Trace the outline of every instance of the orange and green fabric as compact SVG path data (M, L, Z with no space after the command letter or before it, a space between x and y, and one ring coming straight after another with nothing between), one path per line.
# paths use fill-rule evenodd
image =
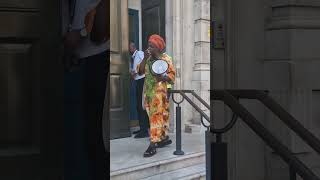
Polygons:
M156 78L150 71L151 65L154 60L146 61L145 72L144 95L144 105L149 117L150 127L150 140L154 143L159 142L164 139L167 135L169 130L169 100L167 97L168 84L172 85L175 81L175 73L176 75L175 69L173 65L171 57L165 53L161 53L160 59L165 60L169 66L167 72L167 77L169 78L169 82L157 82Z

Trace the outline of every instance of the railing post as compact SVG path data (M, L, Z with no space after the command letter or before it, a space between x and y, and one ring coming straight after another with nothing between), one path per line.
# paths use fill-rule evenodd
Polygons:
M210 158L211 164L211 180L228 180L228 174L227 155L227 143L223 142L222 141L222 134L218 133L216 135L216 142L213 142L211 145L211 152L210 150L211 156L211 160Z
M290 167L289 165L289 172L290 180L296 180L296 172L291 165Z
M181 148L181 109L180 104L177 104L176 111L176 152L175 150L173 154L176 155L184 155L184 153Z
M214 137L213 133L208 130L206 130L205 133L205 150L206 154L205 152L206 160L206 179L208 180L212 180L212 162L213 164L212 159L212 145L214 141Z

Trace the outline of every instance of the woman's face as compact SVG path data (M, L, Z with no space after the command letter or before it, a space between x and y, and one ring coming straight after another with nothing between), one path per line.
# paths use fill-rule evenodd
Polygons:
M150 53L153 57L157 57L160 53L160 50L153 45L152 43L148 43L148 48Z

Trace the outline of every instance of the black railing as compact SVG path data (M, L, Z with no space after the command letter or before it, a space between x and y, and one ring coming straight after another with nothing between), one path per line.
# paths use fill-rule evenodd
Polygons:
M320 141L309 131L291 115L275 101L270 97L266 91L256 90L212 90L210 93L210 100L218 100L223 101L226 105L230 107L233 112L232 120L223 128L217 129L214 127L213 120L207 115L186 95L187 93L191 94L199 100L204 106L212 111L212 110L208 104L192 90L170 90L173 95L172 97L177 106L177 127L177 150L175 151L181 150L181 109L180 105L185 98L201 115L201 123L207 128L206 137L206 155L207 173L206 175L208 179L219 180L227 180L227 144L222 141L222 134L228 132L234 125L239 117L261 138L289 165L290 180L296 180L296 174L299 174L303 179L312 180L320 180L320 179L284 145L251 114L244 106L239 103L239 99L243 98L246 99L256 99L260 101L282 120L282 121L317 152L320 154ZM175 98L174 94L179 94L182 96L182 100L178 102ZM215 136L217 141L213 142L209 141L208 139ZM203 122L203 118L207 120L210 124L209 126Z
M267 95L264 91L252 90L242 90L238 91L234 90L214 90L210 92L211 100L219 100L223 101L226 105L230 107L234 113L238 115L245 123L275 151L289 166L291 176L297 172L303 179L312 180L320 180L303 162L301 162L298 158L294 156L292 152L285 146L274 136L248 111L245 107L240 104L236 98L245 98L256 99L256 94L263 94L265 98ZM309 131L300 124L296 123L293 125L295 130L304 128L306 132L299 132L305 135L304 136L303 141L307 138L309 142L314 141L316 144L319 140L314 137L314 139L309 139L310 137L306 135ZM286 116L287 119L282 119L282 121L293 124L294 119L289 119L291 118ZM275 104L268 104L274 107L271 108L280 108ZM279 116L282 118L284 116Z
M210 109L210 107L204 100L191 90L169 90L169 93L172 94L172 98L174 103L177 104L176 111L176 149L174 152L175 155L182 155L185 153L182 151L181 140L181 108L180 104L185 100L187 101L200 113L201 117L201 122L205 127L210 128L203 122L203 118L205 118L210 124L210 117L203 112L200 107L197 106L186 94L186 93L190 93L191 94L199 100L205 106L209 109ZM175 94L179 94L182 96L181 100L178 100L175 98Z
M302 124L289 113L280 105L268 95L267 91L251 90L226 90L235 97L240 98L252 99L256 99L263 103L266 107L270 109L274 114L278 116L281 121L282 121L292 130L306 142L311 147L319 154L320 154L320 141L309 131L305 128L304 128ZM219 91L213 91L213 94L221 92L221 90Z
M173 94L172 99L173 97L174 102L176 102L174 98L174 94L180 94L182 97L181 104L184 100L184 99L189 102L189 104L199 112L202 118L201 119L202 124L206 127L208 128L208 126L207 125L203 123L203 118L207 120L208 123L210 123L210 117L202 111L202 109L198 106L186 95L187 93L191 94L195 97L205 106L210 110L210 107L204 100L191 90L170 90L170 94L171 93Z

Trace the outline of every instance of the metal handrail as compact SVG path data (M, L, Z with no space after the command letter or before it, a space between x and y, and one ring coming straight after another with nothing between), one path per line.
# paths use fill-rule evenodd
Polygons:
M167 90L171 93L186 93L184 94L189 93L191 94L199 100L206 108L210 110L210 105L205 101L198 95L193 91L195 90Z
M270 97L267 93L269 91L257 90L213 90L211 94L215 97L212 98L220 99L218 95L226 91L233 95L233 96L238 98L255 99L259 100L262 103L276 115L277 115L282 122L283 122L293 131L300 137L312 148L319 154L320 154L320 140L307 129L295 118L289 113L280 105Z
M212 90L210 94L210 100L221 100L232 109L233 113L232 119L225 127L218 129L213 128L213 124L210 120L209 116L204 113L185 93L191 93L195 97L206 107L211 110L209 105L199 96L192 90L171 90L168 92L175 94L175 93L179 94L184 98L178 102L174 99L174 94L172 97L175 103L180 104L185 98L200 114L205 119L210 123L210 126L205 125L201 119L201 123L208 128L209 132L217 135L217 142L221 140L221 135L231 129L236 123L238 116L261 138L290 166L290 175L293 179L297 172L302 178L310 180L320 180L317 176L284 145L251 114L245 107L238 102L239 98L256 99L263 103L267 107L275 114L292 130L315 150L320 154L320 141L309 131L291 115L268 95L268 91L256 90Z
M320 178L315 175L307 166L296 157L292 153L289 149L285 146L274 136L249 112L245 107L241 105L233 95L229 92L225 90L213 90L211 94L211 98L217 100L221 100L232 109L234 113L235 113L261 138L274 150L279 154L281 158L293 168L293 170L297 172L302 178L310 180L320 180Z
M210 110L210 105L204 101L201 97L194 92L194 90L169 90L169 92L175 94L173 93L181 94L183 98L187 100L200 114L200 115L206 119L208 123L210 123L210 126L204 124L204 123L201 117L201 122L202 124L202 125L212 132L216 134L221 134L226 132L230 130L235 124L237 120L237 118L236 114L233 114L231 121L224 127L219 129L218 128L214 128L213 122L210 122L210 118L210 117L205 114L201 109L201 108L196 105L191 99L187 97L186 93L190 93L191 94L195 97L206 107ZM177 102L173 101L177 104ZM222 136L217 135L220 137Z
M195 97L206 107L210 110L210 105L205 102L200 96L193 91L191 91L191 94Z
M178 94L180 94L183 98L189 102L191 106L197 110L197 112L199 112L201 116L205 118L206 119L209 124L210 122L210 117L202 111L200 107L198 106L193 102L192 101L186 94L187 93L191 93L193 95L195 94L193 90L169 90L169 93ZM201 97L197 96L195 96L197 99L209 109L210 109L210 107ZM210 127L205 124L204 124L203 120L201 117L201 122L204 127L208 128ZM175 103L176 103L174 99L173 99Z
M204 117L210 124L210 117L202 111L200 107L199 107L193 102L192 101L185 93L181 92L180 93L190 104L191 105L200 113L202 117ZM205 125L202 120L201 118L202 124L206 127L210 127L206 125Z
M205 118L212 126L212 123L210 123L210 117L201 110L201 108L196 105L185 93L190 93L194 95L195 95L194 91L190 90L168 90L169 93L172 93L172 99L175 104L177 104L176 111L176 149L173 154L176 155L184 155L184 153L181 146L181 108L180 104L185 100L189 102L192 106L194 108L200 113L201 117L201 121L202 125L206 127L209 132L210 130L210 126L208 126L203 122L203 118ZM210 109L210 106L200 97L196 95L195 97L203 104L209 109ZM175 94L180 94L182 97L182 99L178 101L178 100L175 99Z
M193 91L195 90L169 90L170 93L182 93L180 92L185 93L190 93L200 101L206 108L210 109L210 105L206 102L198 95Z

